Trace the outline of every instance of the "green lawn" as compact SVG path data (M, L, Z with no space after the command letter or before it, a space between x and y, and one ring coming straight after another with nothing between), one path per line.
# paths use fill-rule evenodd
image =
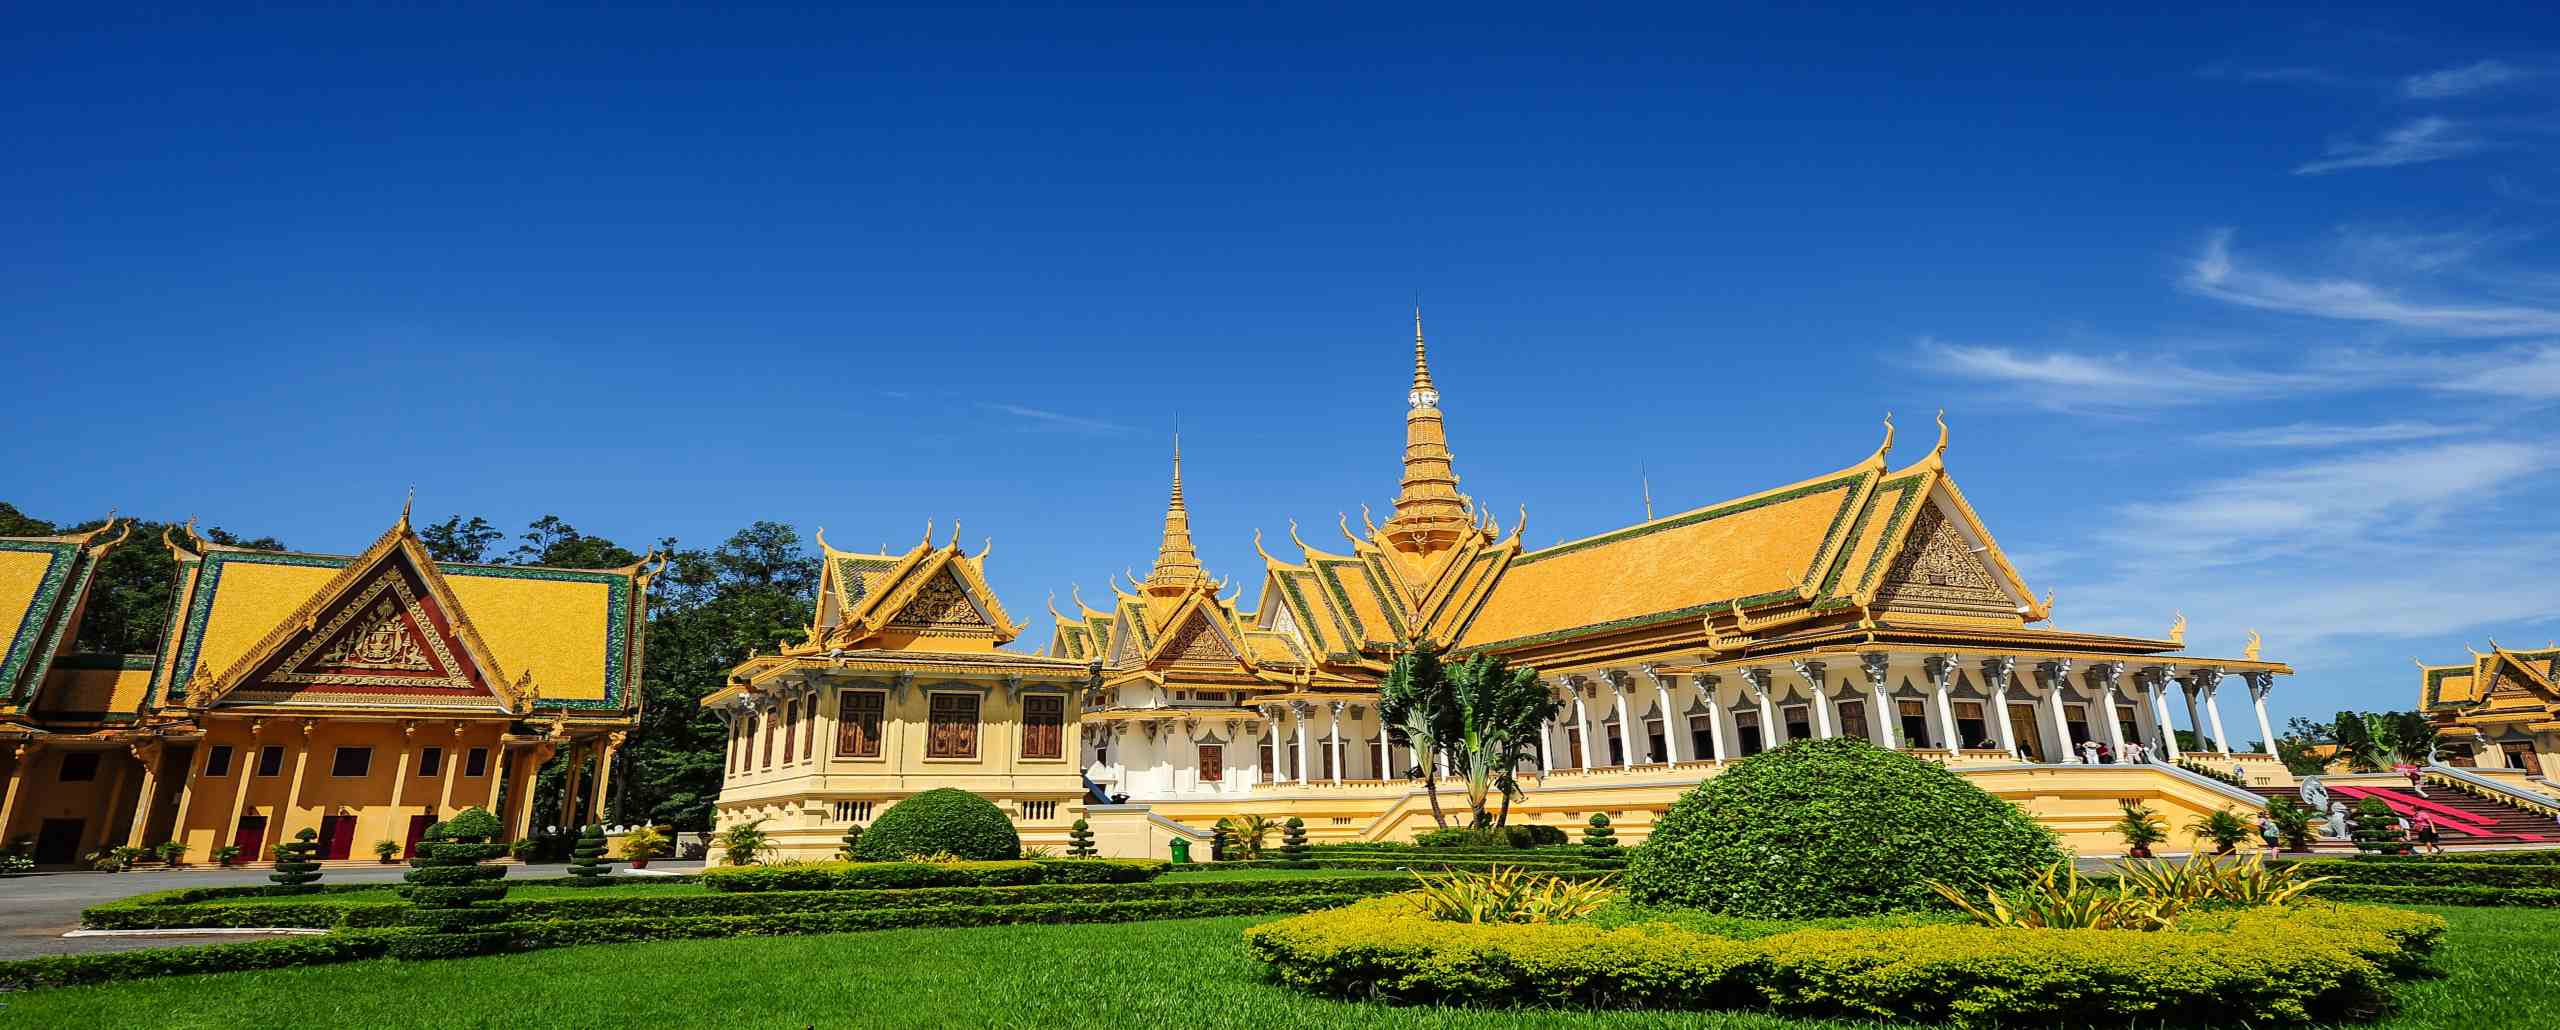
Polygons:
M1601 1027L1810 1028L1847 1025L1746 1014L1588 1013L1373 1007L1318 999L1264 984L1259 966L1244 956L1238 932L1258 917L1129 924L995 927L590 947L446 962L377 962L201 977L177 977L0 997L0 1023L31 1026L192 1027L591 1027L674 1023L728 1027L1104 1027L1260 1030L1349 1026L1402 1028ZM2404 1010L2376 1027L2481 1030L2548 1026L2560 1000L2560 911L2437 908L2454 926L2439 960L2447 976L2401 987Z
M619 897L638 896L660 897L708 893L698 883L683 881L667 883L637 882L617 882L598 887L574 887L555 885L520 885L512 887L508 895L509 900L545 900L559 898ZM376 905L402 901L392 884L380 888L299 895L266 896L262 895L222 898L198 903L231 906L284 905Z

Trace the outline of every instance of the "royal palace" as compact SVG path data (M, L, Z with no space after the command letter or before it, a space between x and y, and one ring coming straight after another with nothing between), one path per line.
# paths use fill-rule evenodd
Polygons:
M1946 425L1918 458L1895 464L1893 427L1864 459L1799 481L1545 548L1524 544L1525 510L1506 527L1463 492L1417 316L1398 491L1386 518L1338 519L1339 542L1319 548L1292 525L1280 554L1258 535L1260 599L1251 609L1197 557L1177 441L1160 541L1149 572L1094 598L1073 588L1038 656L1000 648L1020 631L980 575L986 557L928 537L903 554L823 550L824 572L809 642L738 666L728 687L705 700L731 728L720 821L764 820L786 856L822 857L849 826L918 790L958 785L998 800L1032 843L1058 844L1073 819L1090 818L1108 854L1159 854L1228 815L1300 816L1320 840L1404 840L1433 822L1413 761L1378 718L1378 686L1399 653L1421 642L1534 668L1565 704L1510 810L1512 820L1568 825L1605 812L1633 839L1683 791L1730 761L1795 739L1852 735L1946 763L2091 850L2112 846L2119 800L2146 800L2179 818L2260 800L2246 788L2292 782L2274 755L2266 698L2290 668L2257 652L2221 657L2186 653L2182 618L2160 639L2060 630L1950 475ZM2091 741L2118 755L2139 744L2155 762L2084 762Z

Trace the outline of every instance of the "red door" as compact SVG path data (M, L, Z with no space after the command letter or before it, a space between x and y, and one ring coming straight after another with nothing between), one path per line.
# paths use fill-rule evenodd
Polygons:
M404 856L414 857L418 846L424 834L437 820L433 814L419 814L412 816L407 829L403 852Z
M268 860L263 848L266 823L265 816L241 816L236 827L233 845L239 849L238 861L244 864L262 864Z
M355 816L323 816L318 834L321 848L320 858L326 860L345 860L351 855L355 828Z

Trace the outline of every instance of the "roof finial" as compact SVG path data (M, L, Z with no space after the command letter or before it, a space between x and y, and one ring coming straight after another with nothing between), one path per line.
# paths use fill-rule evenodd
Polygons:
M1163 594L1175 594L1207 579L1192 540L1182 485L1180 442L1178 428L1173 437L1171 486L1158 555L1149 576L1142 584L1147 590Z
M1641 462L1639 466L1640 484L1642 494L1644 517L1644 521L1649 522L1653 520L1653 508L1650 497L1649 476Z
M2247 641L2243 649L2243 660L2256 661L2260 660L2262 645L2262 639L2260 633L2254 629L2249 629Z
M410 524L415 494L415 488L413 483L408 489L399 521L399 525L404 528Z
M1884 431L1884 436L1874 456L1870 460L1880 463L1890 454L1896 434L1892 413L1889 409L1885 414L1883 421Z
M2182 644L2187 627L2187 620L2182 611L2176 613L2167 638L2172 642Z
M931 548L931 541L933 537L934 521L929 519L924 531L922 539L922 547Z
M1412 408L1436 407L1438 396L1428 368L1426 347L1421 313L1418 303L1414 310L1415 335L1414 352L1415 371L1408 400Z
M1949 428L1944 416L1944 409L1937 410L1936 421L1939 431L1938 439L1932 452L1933 456L1942 456L1947 448L1949 439Z

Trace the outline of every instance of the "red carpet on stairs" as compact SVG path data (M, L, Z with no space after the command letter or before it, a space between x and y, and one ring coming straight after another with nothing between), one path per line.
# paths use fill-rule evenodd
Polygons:
M2538 843L2560 839L2560 826L2549 819L2443 787L2436 787L2423 799L2407 788L2378 783L2333 782L2329 784L2332 796L2350 801L2370 796L2382 801L2397 815L2414 819L2421 812L2435 819L2442 833L2442 842L2448 845ZM2256 792L2269 797L2295 797L2295 791L2289 788L2254 788Z

